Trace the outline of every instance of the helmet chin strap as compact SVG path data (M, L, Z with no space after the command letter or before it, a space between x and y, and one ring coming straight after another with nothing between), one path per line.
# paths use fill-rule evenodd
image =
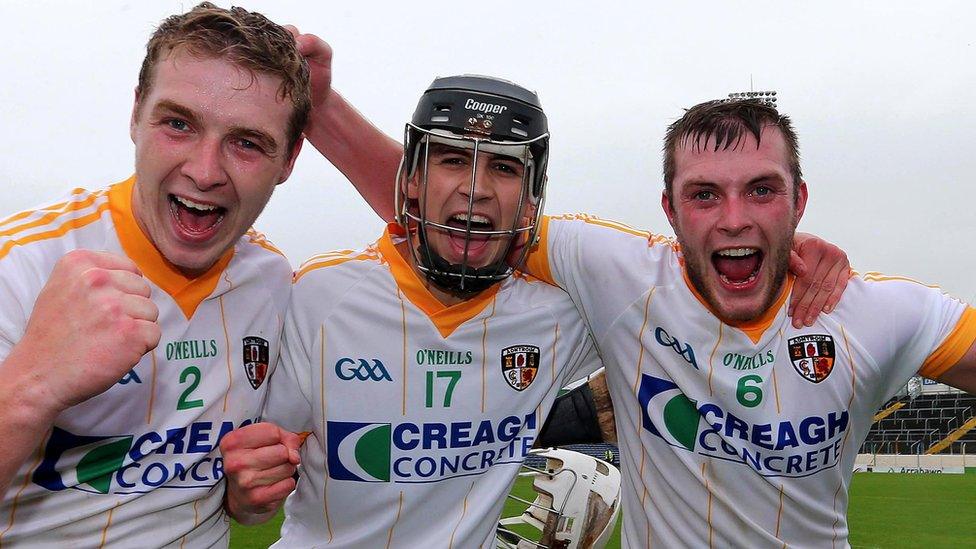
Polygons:
M422 265L426 278L443 290L463 296L477 294L487 289L507 276L509 268L504 259L480 268L451 263L439 255L427 244L425 231L417 230L419 245L416 251L416 256Z

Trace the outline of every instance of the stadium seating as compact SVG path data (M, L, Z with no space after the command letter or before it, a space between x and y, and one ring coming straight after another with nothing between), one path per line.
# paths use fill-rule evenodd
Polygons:
M913 399L904 396L896 397L883 405L862 447L859 453L882 454L923 454L962 426L976 415L976 396L958 392L923 394ZM976 428L963 433L961 437L947 445L939 452L953 454L976 454ZM903 403L902 407L895 407L896 403Z
M577 444L564 446L564 448L585 454L608 462L620 468L619 455L619 451L616 445L601 443L599 444ZM541 468L545 465L545 459L539 456L529 455L524 460L525 465L532 467Z

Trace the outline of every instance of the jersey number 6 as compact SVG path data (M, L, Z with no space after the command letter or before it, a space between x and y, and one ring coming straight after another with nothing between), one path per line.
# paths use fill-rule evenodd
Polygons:
M762 383L763 379L758 375L747 375L740 378L737 384L736 397L738 402L743 406L750 408L758 406L762 402L763 394L761 389L758 385ZM755 385L748 385L753 382Z

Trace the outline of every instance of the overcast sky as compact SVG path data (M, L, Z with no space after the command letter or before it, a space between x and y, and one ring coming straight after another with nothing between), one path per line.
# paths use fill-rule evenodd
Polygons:
M666 234L672 233L661 211L661 142L664 128L690 105L738 91L776 89L781 110L794 117L811 199L800 229L820 235L846 248L856 268L910 276L933 283L970 302L976 301L976 217L972 197L976 188L976 35L972 31L976 6L969 2L581 2L576 1L412 2L241 1L244 6L323 37L335 47L334 86L385 131L398 137L420 94L434 77L468 72L501 76L539 91L552 131L548 213L587 212ZM0 180L5 189L0 217L50 200L77 186L96 188L127 178L133 168L133 149L127 129L134 87L146 40L162 17L189 9L195 2L2 0L0 44ZM362 246L378 237L383 225L328 163L307 145L290 180L279 188L257 225L297 264L316 252Z

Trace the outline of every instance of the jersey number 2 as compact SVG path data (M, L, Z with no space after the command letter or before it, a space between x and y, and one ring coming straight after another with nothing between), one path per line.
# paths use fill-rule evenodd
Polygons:
M180 396L177 405L178 410L190 409L204 406L204 402L202 399L188 400L189 396L198 386L202 375L198 367L194 366L189 366L182 371L179 378L181 384L187 382L188 378L193 378L189 385Z

